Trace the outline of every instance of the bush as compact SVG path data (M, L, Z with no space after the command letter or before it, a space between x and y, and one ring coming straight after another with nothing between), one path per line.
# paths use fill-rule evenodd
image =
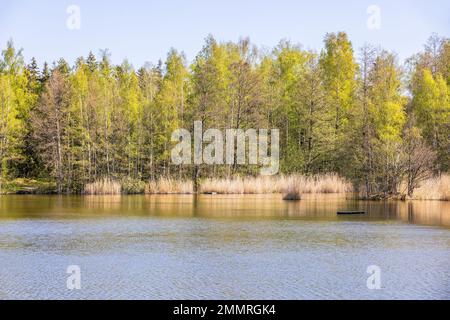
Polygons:
M142 181L138 179L129 178L125 178L121 183L122 193L127 194L143 194L145 191L145 182Z

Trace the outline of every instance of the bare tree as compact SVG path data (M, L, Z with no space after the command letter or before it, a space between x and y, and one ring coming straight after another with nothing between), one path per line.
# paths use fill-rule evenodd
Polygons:
M404 147L405 161L404 169L407 182L407 195L411 197L415 188L419 187L420 182L425 180L431 177L436 169L436 152L431 149L420 136L417 127L406 128Z

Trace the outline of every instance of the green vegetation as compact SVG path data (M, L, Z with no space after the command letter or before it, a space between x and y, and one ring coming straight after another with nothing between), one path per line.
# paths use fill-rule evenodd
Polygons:
M7 182L3 184L2 189L0 194L50 194L55 193L55 183L53 182L21 178L18 178Z
M143 194L145 191L146 183L138 179L126 178L121 182L121 187L122 193L127 194Z
M204 47L189 66L183 54L173 49L169 51L166 61L153 65L148 64L136 70L126 61L119 65L112 65L107 51L102 51L99 58L90 52L87 58L80 57L72 67L63 58L49 66L46 62L41 72L35 59L25 64L22 53L9 42L0 59L0 193L15 192L27 187L48 191L52 184L56 193L141 193L147 190L178 190L183 193L203 188L198 181L236 181L243 177L256 177L258 166L214 165L175 166L170 163L171 133L176 128L192 129L193 121L202 119L204 130L215 129L280 128L280 173L286 176L299 174L305 176L336 174L351 182L364 197L397 196L399 192L412 196L423 181L450 171L450 127L450 40L433 35L422 52L412 57L401 66L393 53L367 45L356 51L344 32L326 34L323 49L320 53L303 49L287 41L282 41L270 52L262 52L245 38L237 42L218 43L212 36L207 37ZM51 181L40 186L38 181Z

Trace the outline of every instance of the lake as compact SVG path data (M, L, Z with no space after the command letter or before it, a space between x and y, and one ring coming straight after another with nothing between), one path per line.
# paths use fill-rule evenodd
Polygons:
M450 202L430 201L386 201L372 202L348 200L342 195L307 195L299 202L283 202L280 195L243 195L80 196L62 196L13 195L0 197L0 299L297 299L450 299ZM81 290L69 290L66 285L69 265L79 266L81 274ZM379 289L369 288L367 282L375 265ZM336 216L338 210L365 210L366 215Z

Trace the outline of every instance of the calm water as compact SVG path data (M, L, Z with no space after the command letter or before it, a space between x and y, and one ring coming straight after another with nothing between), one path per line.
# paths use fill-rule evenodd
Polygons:
M336 195L310 196L299 202L283 202L279 196L185 196L62 197L50 196L0 196L0 299L96 298L143 299L363 299L450 299L450 203L434 201L402 202L373 202L351 201ZM81 290L68 290L66 285L68 265L78 265L81 269ZM370 275L365 272L370 265L380 266L381 290L369 290L365 282ZM366 210L365 216L336 216L337 210Z

